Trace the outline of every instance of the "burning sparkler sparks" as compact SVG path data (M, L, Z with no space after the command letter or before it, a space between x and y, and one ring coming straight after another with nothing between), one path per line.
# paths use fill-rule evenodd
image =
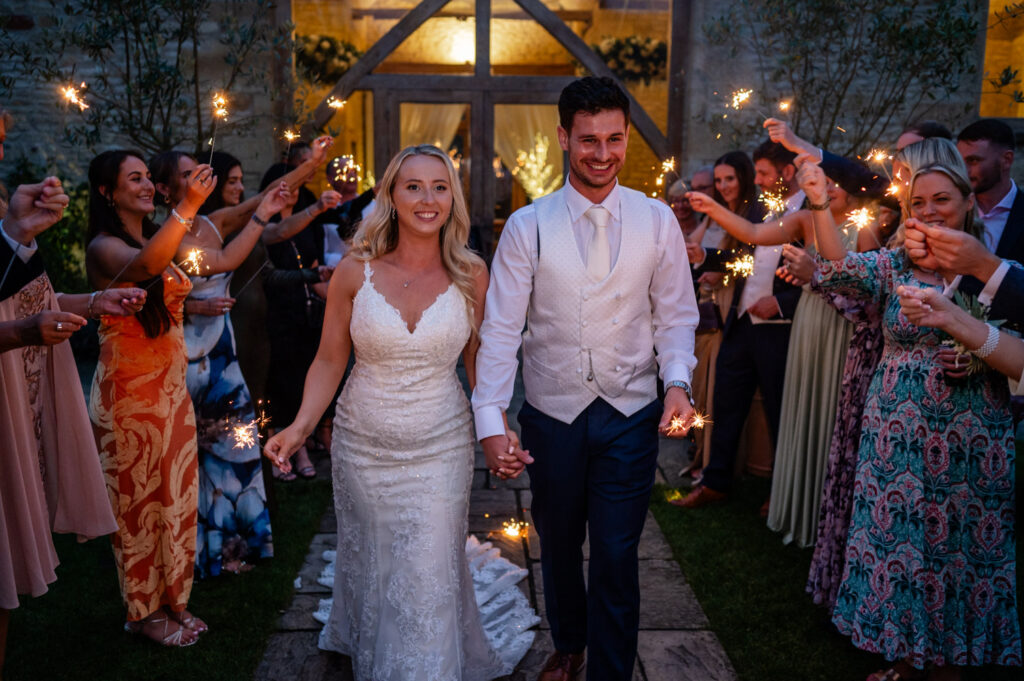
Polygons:
M327 99L327 105L331 108L337 110L343 108L347 102L347 100L340 100L333 96L332 96Z
M875 221L876 215L867 208L860 208L847 214L847 218L848 222L859 230L862 230L871 226Z
M513 518L503 523L502 528L503 533L508 537L513 538L517 538L527 534L529 523L519 521Z
M731 96L731 107L737 110L741 109L744 105L748 103L754 91L750 89L740 89L733 92Z
M202 250L193 247L189 252L186 258L182 262L181 267L191 274L196 275L200 275L203 258Z
M681 492L677 489L670 489L665 491L665 501L670 502L677 501L683 499L684 497Z
M883 163L894 158L884 150L875 148L871 150L867 156L868 162Z
M722 285L728 285L731 276L735 276L739 278L746 278L752 274L754 269L754 259L752 254L747 254L733 261L726 263L725 267L728 271Z
M779 111L785 113L790 111L792 107L792 99L784 99L777 102L777 107Z
M79 92L87 87L84 81L82 82L77 88L73 85L69 85L62 88L61 91L64 98L69 104L78 106L80 111L83 111L89 107L88 103L83 100L83 93Z
M244 449L255 446L258 433L258 421L254 420L250 422L237 425L232 428L232 436L235 441L233 448Z
M661 162L661 171L657 178L656 177L655 186L659 188L652 192L652 198L656 198L658 191L664 186L664 179L667 174L676 170L676 161L674 157L672 157Z
M667 434L672 435L683 431L686 427L687 423L685 419L677 415L671 419L667 430ZM692 417L689 425L690 429L701 429L712 421L696 410Z
M768 212L772 217L780 215L786 212L786 201L781 192L777 192L763 191L760 195L758 201L765 205Z
M210 154L208 163L212 163L218 121L222 119L226 120L228 113L226 97L222 93L216 92L212 98L212 107L213 119L211 135L209 142L210 148Z

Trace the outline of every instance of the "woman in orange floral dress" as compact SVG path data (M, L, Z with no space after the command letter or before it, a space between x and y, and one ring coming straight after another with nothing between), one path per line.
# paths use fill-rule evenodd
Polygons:
M193 580L198 492L196 423L185 380L187 362L182 325L183 303L192 286L186 273L173 263L174 255L197 211L217 183L208 165L199 165L189 178L187 194L161 226L151 220L154 190L145 162L131 151L105 151L90 163L89 240L85 264L92 283L99 288L136 284L149 291L146 303L134 317L102 317L99 330L101 350L89 403L107 487L118 525L113 544L122 594L128 611L126 629L168 646L191 646L208 627L186 609Z

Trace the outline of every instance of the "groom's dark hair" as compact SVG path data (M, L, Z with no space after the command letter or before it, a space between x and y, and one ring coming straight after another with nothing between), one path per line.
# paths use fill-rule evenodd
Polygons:
M628 97L612 78L591 76L576 80L564 88L560 95L558 106L561 127L570 133L576 113L581 112L592 115L607 110L622 110L628 126L630 102Z

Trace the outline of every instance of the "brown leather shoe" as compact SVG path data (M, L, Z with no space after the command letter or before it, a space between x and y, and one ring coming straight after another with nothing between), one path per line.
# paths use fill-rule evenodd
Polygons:
M548 659L539 676L537 681L575 681L585 667L585 657L584 653L571 654L555 651Z
M702 485L694 489L690 494L683 498L668 502L683 508L694 509L723 501L727 498L727 494L712 489Z

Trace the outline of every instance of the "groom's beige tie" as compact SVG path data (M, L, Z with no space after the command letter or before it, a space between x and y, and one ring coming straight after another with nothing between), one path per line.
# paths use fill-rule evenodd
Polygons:
M592 205L584 214L595 228L587 250L587 274L597 281L603 280L609 273L611 265L610 247L607 228L612 215L601 205Z

